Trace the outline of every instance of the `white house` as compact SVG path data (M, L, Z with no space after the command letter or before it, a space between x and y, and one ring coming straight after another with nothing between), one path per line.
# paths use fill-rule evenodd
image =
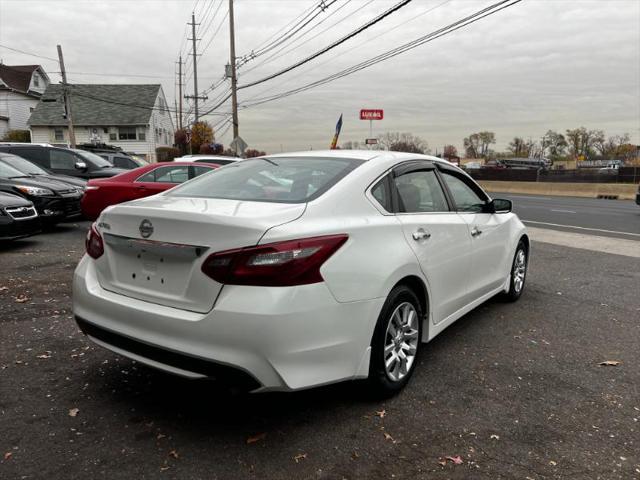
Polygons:
M152 161L156 160L156 147L172 146L174 141L174 126L161 85L157 84L74 84L69 87L76 143L108 144L119 147L126 152L134 153ZM32 142L37 143L69 143L68 127L61 85L49 85L29 120Z
M40 65L28 65L8 66L0 63L0 139L10 130L28 130L27 121L50 82L49 78Z

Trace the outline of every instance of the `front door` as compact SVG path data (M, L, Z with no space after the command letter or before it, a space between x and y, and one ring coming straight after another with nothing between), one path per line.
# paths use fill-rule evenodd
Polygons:
M470 302L496 289L505 282L508 269L505 260L510 256L510 252L505 252L505 240L508 236L508 216L491 213L487 213L486 208L489 199L479 186L464 174L451 168L444 167L439 169L458 213L467 225L473 248L473 260L468 285L470 298Z
M429 285L430 295L431 318L433 323L439 323L463 307L467 296L467 283L471 262L471 239L468 233L467 225L462 217L451 210L432 163L420 161L402 165L396 168L393 173L392 187L395 191L395 212L402 226L405 238L413 250Z

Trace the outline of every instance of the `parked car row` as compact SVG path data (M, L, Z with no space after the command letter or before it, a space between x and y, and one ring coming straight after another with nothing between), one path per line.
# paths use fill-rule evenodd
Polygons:
M43 144L24 144L0 143L0 240L14 239L32 235L61 222L82 217L94 219L108 206L152 195L166 190L218 167L219 163L211 163L211 157L202 158L194 157L188 161L150 164L139 159L116 152L92 152ZM113 165L125 166L124 160L133 162L126 164L127 170Z

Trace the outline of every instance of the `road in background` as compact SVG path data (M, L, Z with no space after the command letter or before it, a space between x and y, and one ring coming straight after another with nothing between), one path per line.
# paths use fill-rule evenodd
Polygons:
M585 233L597 235L640 239L640 206L632 201L550 196L539 196L518 194L496 193L491 193L492 198L508 198L514 203L514 210L527 225L534 227L579 231L583 229L588 229ZM571 229L566 227L581 227L577 229Z

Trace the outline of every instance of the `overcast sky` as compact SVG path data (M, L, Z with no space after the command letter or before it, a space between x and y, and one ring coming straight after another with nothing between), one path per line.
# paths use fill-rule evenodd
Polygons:
M389 131L410 132L427 140L433 151L451 143L462 149L462 138L481 129L495 131L499 151L516 135L538 140L548 129L563 130L580 126L603 129L609 134L630 133L633 143L640 143L640 0L526 0L461 30L335 82L290 97L240 110L240 135L253 147L270 151L328 148L339 114L345 114L340 142L366 139L370 125L358 117L360 108L383 108L385 119L374 123L374 134ZM208 46L198 63L199 87L201 91L221 78L229 58L228 0L39 0L0 0L0 44L55 59L57 43L62 45L71 83L161 83L171 105L175 96L175 63L179 53L192 53L186 39L186 23L194 9L199 25L199 51ZM276 79L240 91L239 100L243 102L307 84L449 24L492 3L497 0L415 0L375 26L315 60ZM400 0L338 0L311 23L324 22L285 49L282 54L259 65L268 55L252 60L239 71L239 84L246 84L292 64L337 39L389 8ZM235 0L237 57L251 52L320 0ZM0 47L0 57L6 65L41 63L54 82L60 81L56 62L22 54ZM192 61L187 60L187 94L193 94ZM225 84L207 95L212 99L225 93ZM208 116L212 123L224 122L225 116ZM226 146L232 137L229 130L220 139ZM217 110L222 113L231 111L228 103Z

